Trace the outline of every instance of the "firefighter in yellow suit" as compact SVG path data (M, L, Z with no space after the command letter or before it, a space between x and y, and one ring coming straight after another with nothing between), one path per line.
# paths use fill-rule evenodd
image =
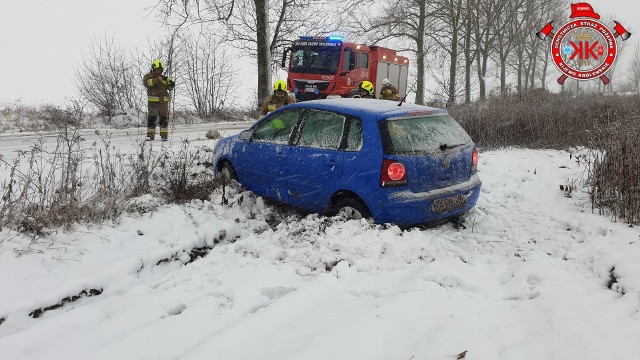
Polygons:
M154 140L156 131L156 123L159 122L161 139L165 142L168 138L168 121L170 96L169 92L174 89L175 82L168 76L163 76L164 65L160 60L156 59L152 63L150 72L143 77L143 81L144 85L147 90L148 102L147 137L148 140Z
M287 88L286 84L284 80L277 80L274 84L274 94L269 96L263 101L260 112L261 115L265 115L269 112L273 111L285 105L292 104L297 101L292 97L288 96L286 92Z
M397 88L395 86L391 85L389 79L385 78L382 82L382 87L380 91L380 97L385 100L392 100L396 101L400 99Z
M375 88L373 84L369 81L365 80L360 83L359 88L360 97L363 98L375 98Z

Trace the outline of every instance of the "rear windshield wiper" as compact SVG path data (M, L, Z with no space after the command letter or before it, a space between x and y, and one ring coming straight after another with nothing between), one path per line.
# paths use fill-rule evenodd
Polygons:
M441 144L439 147L440 150L442 151L446 150L451 149L465 145L465 143L459 144L454 144L452 145L448 144L444 143L446 144Z

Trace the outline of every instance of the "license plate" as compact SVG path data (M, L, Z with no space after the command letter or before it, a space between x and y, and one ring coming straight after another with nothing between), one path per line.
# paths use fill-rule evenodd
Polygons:
M460 209L464 208L466 206L467 200L464 195L459 195L447 198L437 199L432 203L431 210L434 213L442 213L449 212Z

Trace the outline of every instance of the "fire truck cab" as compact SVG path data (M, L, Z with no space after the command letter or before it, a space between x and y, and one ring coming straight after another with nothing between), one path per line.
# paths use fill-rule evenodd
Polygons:
M289 90L294 93L297 101L301 101L334 97L349 97L356 93L359 85L362 81L367 80L374 84L376 98L380 98L380 89L383 78L388 78L391 84L398 88L400 98L406 94L409 62L406 57L398 55L395 50L378 46L369 46L344 41L339 37L323 37L301 36L293 42L292 46L284 50L282 60L282 67L288 71L287 85ZM286 61L288 57L289 62L287 67Z

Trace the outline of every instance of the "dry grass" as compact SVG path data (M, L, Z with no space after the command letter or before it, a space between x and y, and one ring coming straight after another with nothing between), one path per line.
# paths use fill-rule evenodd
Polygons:
M553 94L540 90L505 97L491 98L487 102L456 106L450 112L482 148L487 149L515 146L537 149L565 149L578 146L588 146L591 142L594 130L606 128L622 123L629 123L640 116L640 96L616 96L588 95L577 97L560 94Z
M150 143L140 142L135 153L124 154L114 150L109 137L100 137L100 140L88 147L83 145L84 140L75 129L65 128L59 132L55 146L47 149L43 140L33 144L28 151L21 151L11 160L0 156L0 166L5 167L8 176L1 185L2 199L0 206L0 228L7 227L23 232L41 236L58 227L70 228L77 223L96 223L116 218L129 209L133 200L144 194L151 194L168 202L184 202L196 199L206 199L219 184L213 178L211 169L206 166L210 157L210 151L204 148L194 149L187 142L176 152L152 148Z
M180 149L174 154L165 154L159 164L160 171L157 181L160 185L160 191L166 200L173 203L184 203L195 199L202 200L208 199L212 191L223 184L212 176L212 170L210 166L211 149L201 148L194 151L190 145L188 140L184 140L181 145Z
M64 107L49 105L33 106L17 105L0 109L0 132L9 131L32 132L48 130L58 130L69 126L74 127L80 126L83 121L83 111L81 107L78 103L71 103Z
M593 208L598 210L600 214L613 216L614 220L620 219L629 224L640 224L640 127L640 122L636 122L636 127L622 125L614 126L610 128L596 131L593 138L593 147L601 151L592 151L591 157L592 161L589 179L590 195Z

